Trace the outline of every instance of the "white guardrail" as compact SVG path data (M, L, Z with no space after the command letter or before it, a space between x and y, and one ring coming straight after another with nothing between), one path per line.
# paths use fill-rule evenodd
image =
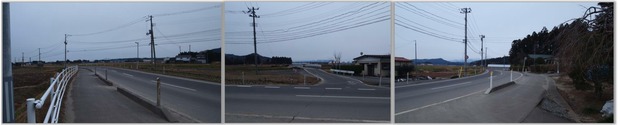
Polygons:
M356 72L352 71L346 70L330 69L331 72L336 74L340 74L338 73L343 74L347 74L352 75Z
M34 98L29 98L26 100L27 110L27 123L36 123L36 116L35 109L41 109L45 103L48 96L52 98L47 112L43 123L56 123L59 121L58 116L59 118L60 108L62 104L62 100L66 89L66 85L78 70L78 66L66 67L61 73L56 73L55 77L50 78L50 85L41 98L37 100Z

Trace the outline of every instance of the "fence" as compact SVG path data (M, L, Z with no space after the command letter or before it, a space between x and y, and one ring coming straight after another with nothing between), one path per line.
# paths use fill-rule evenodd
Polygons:
M28 98L26 103L27 107L27 123L36 123L36 116L35 109L41 109L46 101L47 98L50 97L52 98L47 112L43 123L58 123L58 117L60 113L60 108L62 105L62 101L66 88L66 86L70 79L76 74L78 70L78 65L74 66L68 67L61 72L56 74L55 77L50 78L50 85L41 98L37 100L34 98Z
M344 75L345 74L353 75L355 72L354 71L342 70L334 69L330 69L330 71L334 73L339 74L339 73Z

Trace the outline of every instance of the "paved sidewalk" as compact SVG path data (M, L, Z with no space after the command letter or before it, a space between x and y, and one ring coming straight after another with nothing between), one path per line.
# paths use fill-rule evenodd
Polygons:
M412 112L396 116L396 121L401 122L426 123L518 123L523 121L526 117L536 106L542 98L545 91L542 86L547 84L544 76L532 74L527 74L517 81L516 84L496 91L488 95L483 94L484 90L479 91L468 95L463 95L462 98L457 98L435 104L416 110Z
M109 86L95 76L93 72L84 69L80 69L74 81L69 88L66 97L67 99L63 106L67 107L64 109L65 117L65 122L74 123L156 123L167 122L165 119L149 110L118 92L114 86Z

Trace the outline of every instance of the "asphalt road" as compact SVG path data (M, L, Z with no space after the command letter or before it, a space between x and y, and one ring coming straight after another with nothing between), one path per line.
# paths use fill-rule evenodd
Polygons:
M251 122L389 122L390 118L390 90L386 87L375 87L366 85L355 79L344 76L327 73L318 69L307 68L306 71L322 79L319 84L311 86L258 86L236 85L226 86L226 123Z
M473 76L455 79L443 80L435 80L413 84L398 84L395 87L395 114L397 119L401 115L412 113L414 111L429 107L448 101L468 96L474 93L484 92L489 86L489 82L490 72L486 72L480 75ZM510 71L506 71L499 69L494 69L490 68L489 71L493 71L493 86L504 84L510 81ZM513 72L513 80L518 78L523 75L517 72Z
M118 68L106 67L97 67L96 72L101 76L105 78L106 70L107 68L107 79L115 84L115 86L120 86L141 96L153 102L156 102L156 78L160 76L161 84L161 101L162 105L192 121L203 123L221 123L221 89L220 85L216 83L198 80L177 77L131 70ZM94 70L95 70L95 67L86 67Z

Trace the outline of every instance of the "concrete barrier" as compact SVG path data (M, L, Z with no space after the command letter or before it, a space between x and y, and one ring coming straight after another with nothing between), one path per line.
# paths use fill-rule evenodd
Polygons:
M95 73L96 76L106 84L109 86L113 86L113 83L110 81L106 79L99 75L100 74Z
M152 103L146 99L123 88L119 87L117 87L117 91L124 95L132 100L148 109L158 115L159 115L167 120L167 121L172 122L180 122L175 118L173 118L169 110L162 106L163 107L159 107L155 105L157 104Z
M485 94L489 94L494 91L500 90L500 89L508 87L508 86L516 84L514 81L512 81L501 85L492 87L487 89L485 93Z

